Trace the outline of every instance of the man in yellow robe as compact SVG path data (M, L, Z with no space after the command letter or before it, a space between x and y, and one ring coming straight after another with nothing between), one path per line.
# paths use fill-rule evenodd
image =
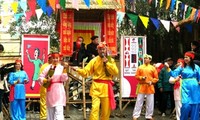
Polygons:
M46 103L46 89L45 86L44 88L42 84L40 87L40 120L46 120L47 116ZM42 65L40 69L40 73L42 73L43 70L50 64L52 64L53 60L51 54L49 54L48 57L48 62Z
M101 105L101 120L109 120L109 115L110 117L111 110L115 109L116 105L115 103L114 96L112 88L113 82L112 83L113 76L118 74L118 69L115 62L113 58L109 58L107 55L107 47L105 42L100 42L98 46L97 45L98 53L99 55L94 58L82 69L78 68L79 69L73 69L78 72L81 76L86 77L91 75L92 76L93 76L92 80L92 84L90 90L90 95L92 98L92 109L90 115L90 120L99 120L99 115L100 103Z

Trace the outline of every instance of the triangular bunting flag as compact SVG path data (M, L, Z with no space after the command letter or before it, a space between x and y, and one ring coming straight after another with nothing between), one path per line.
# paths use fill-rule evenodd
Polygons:
M171 22L178 32L180 32L180 27L178 26L177 28L178 22Z
M116 0L121 6L121 8L116 11L125 12L125 0ZM97 2L100 1L100 0L97 0ZM102 1L104 0L101 0Z
M84 0L84 1L88 8L89 6L90 8L90 0Z
M42 9L37 9L36 12L37 19L39 20L43 13Z
M185 19L186 13L188 7L189 6L182 3L182 7L184 8L183 19Z
M180 21L179 22L178 26L179 24L179 26L185 23L193 22L195 17L195 12L198 11L194 8L192 8L192 12L189 14L188 12L189 16L187 16L187 18Z
M197 18L199 10L196 10L194 18L195 23L197 20Z
M170 28L170 21L162 20L160 20L163 25L168 32L169 32Z
M48 17L50 17L52 15L53 11L54 10L50 7L52 6L47 6L46 8Z
M20 1L19 4L21 8L22 8L24 12L27 11L27 1Z
M175 3L176 5L176 0L171 0L170 10L171 12L174 11Z
M178 23L179 22L173 21L171 21L172 25L175 27L177 27Z
M158 28L159 30L160 24L159 20L154 18L150 18L157 30Z
M36 0L29 0L28 3L28 5L30 9L30 11L32 11L33 16L35 16L36 4Z
M196 22L198 23L200 18L200 10L198 10L198 13Z
M9 4L7 3L3 3L1 7L2 7L3 10L6 14L8 12Z
M158 4L158 0L155 0L155 8L156 8Z
M10 21L13 16L9 15L10 16L1 16L2 23L1 23L5 28L9 23Z
M96 0L99 6L102 6L102 0Z
M145 27L146 28L147 28L149 20L149 17L141 16L139 16L142 22Z
M17 13L19 14L14 14L14 17L17 22L20 17L21 19L21 16L25 15L22 13Z
M43 11L43 13L47 14L46 13L46 0L37 0L37 2L40 7Z
M18 8L18 2L16 1L14 2L12 2L11 7L15 14L17 12Z
M191 13L192 7L188 6L187 8L188 8L185 12L185 18L188 18L189 17Z
M56 0L48 0L49 4L54 11L55 11L56 4Z
M27 23L30 19L32 15L32 11L27 11L26 14L26 21Z
M195 21L195 14L197 10L196 8L192 8L192 11L189 17L190 22L191 21Z
M117 12L117 16L118 24L122 24L120 23L122 22L125 15L125 12Z
M78 0L72 0L72 7L77 9L78 11L79 9L78 4Z
M167 0L167 4L166 2L167 6L166 4L166 10L169 9L171 1L172 0Z
M160 0L160 7L162 7L163 1L164 0Z
M176 7L175 12L177 16L178 13L178 7L181 2L182 1L177 0L176 5Z
M138 15L133 14L129 13L126 13L127 15L131 20L134 26L135 25L136 27L138 19Z
M60 0L60 7L61 5L62 9L67 9L65 8L66 0Z

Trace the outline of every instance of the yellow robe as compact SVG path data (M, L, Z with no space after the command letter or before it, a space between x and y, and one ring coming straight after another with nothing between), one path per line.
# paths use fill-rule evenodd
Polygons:
M45 86L44 88L42 84L40 87L40 120L46 120L47 116L46 103L46 89ZM50 63L46 63L42 65L40 69L40 74L49 64Z
M111 110L109 105L108 90L108 84L96 82L93 80L110 80L110 82L113 78L113 76L118 74L118 69L114 60L115 59L112 59L104 65L102 58L98 56L94 58L86 65L86 67L82 69L78 69L77 71L80 75L84 77L93 76L93 79L92 84L90 90L90 95L92 98L92 110L90 116L90 120L99 120L99 113L100 103L101 105L101 120L109 120L110 112ZM110 73L110 76L106 76L105 69Z

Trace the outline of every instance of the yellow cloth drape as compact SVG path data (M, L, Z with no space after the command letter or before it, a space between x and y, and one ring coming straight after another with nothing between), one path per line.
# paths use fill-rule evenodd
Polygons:
M82 36L84 38L84 42L86 45L90 43L91 43L91 39L90 38L94 35L100 36L99 37L99 41L101 41L102 24L100 23L96 23L80 22L75 22L74 25L74 41L76 41L76 39L80 36Z
M109 120L110 115L111 111L111 109L109 107L109 99L108 97L100 98L96 96L93 96L92 99L92 106L94 106L91 111L90 117L89 120L99 120L99 113L100 103L101 105L101 113L100 120Z
M79 36L80 36L84 38L83 44L84 42L86 45L90 43L91 43L91 39L90 39L93 35L92 34L88 32L89 33L85 32L86 33L74 33L74 43ZM86 47L86 46L85 45L85 47Z
M46 120L47 116L46 101L46 88L41 85L40 88L40 120ZM46 63L42 65L40 69L40 74L49 64L50 63Z

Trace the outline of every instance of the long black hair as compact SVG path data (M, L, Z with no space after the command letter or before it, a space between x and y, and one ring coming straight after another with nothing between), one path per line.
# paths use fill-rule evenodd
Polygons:
M10 72L14 72L15 70L15 63L8 63L4 65L0 68L1 81L2 80L3 80L5 76L6 75L10 73Z

